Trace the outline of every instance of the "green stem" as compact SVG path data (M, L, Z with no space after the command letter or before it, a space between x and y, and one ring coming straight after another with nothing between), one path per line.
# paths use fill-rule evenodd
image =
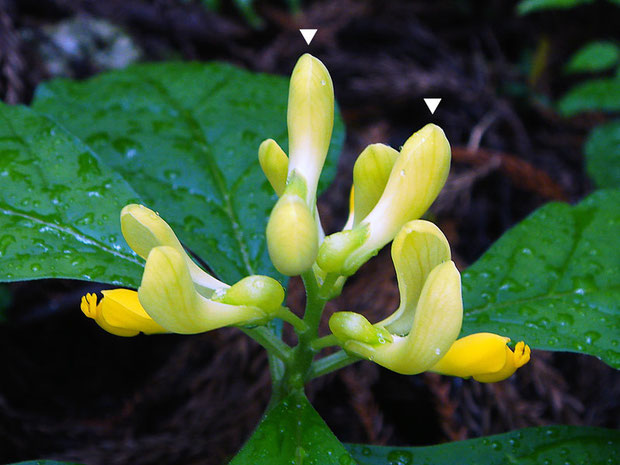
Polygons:
M242 328L243 332L255 340L268 351L269 354L275 356L283 362L287 363L291 357L291 347L284 342L275 334L269 328L262 326L253 329Z
M298 334L307 331L308 327L306 323L289 309L283 306L278 311L276 314L277 317L288 323L292 325Z
M312 365L309 376L309 379L313 379L327 374L361 360L360 358L348 354L343 350L342 350L335 353L315 361Z
M328 347L333 346L339 345L339 342L335 335L331 334L326 336L316 339L311 343L311 347L317 352L324 348Z

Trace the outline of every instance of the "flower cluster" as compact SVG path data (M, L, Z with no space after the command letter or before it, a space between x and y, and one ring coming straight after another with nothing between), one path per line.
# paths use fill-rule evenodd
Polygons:
M341 311L331 315L329 326L333 334L326 338L352 356L370 360L398 373L413 374L428 371L492 382L507 378L530 359L530 349L521 341L513 350L508 347L509 338L489 333L472 334L459 339L463 315L460 274L452 260L449 244L437 226L420 218L433 202L444 185L450 168L451 149L443 131L436 125L428 124L409 138L399 151L382 144L369 145L359 156L354 167L350 215L342 231L326 236L322 228L316 204L318 182L329 147L334 119L334 92L329 72L318 59L306 54L300 58L291 76L288 111L289 157L273 139L266 140L259 146L258 157L263 171L279 198L271 213L266 231L269 255L276 269L286 276L312 276L325 300L338 294L346 279L389 242L393 241L391 250L400 292L400 306L385 320L372 324L360 313ZM284 291L276 280L265 276L250 276L229 287L202 270L187 254L171 228L158 214L141 205L129 205L121 211L121 230L129 246L147 262L138 292L124 289L105 291L101 302L92 293L82 298L82 311L107 331L122 336L168 332L192 334L227 326L261 325L276 317L292 322L297 319L283 306Z

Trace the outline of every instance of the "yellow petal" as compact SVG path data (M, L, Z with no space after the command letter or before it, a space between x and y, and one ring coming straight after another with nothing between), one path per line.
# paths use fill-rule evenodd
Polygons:
M492 333L477 333L459 339L453 343L446 355L435 364L430 370L447 375L466 378L477 374L498 372L503 368L506 362L506 350L509 339Z
M393 371L403 374L416 374L427 370L439 361L456 339L460 330L462 321L462 305L460 275L453 262L449 261L436 266L430 273L423 287L416 310L412 328L408 335L404 337L393 335L393 342L377 346L373 346L352 340L345 343L344 348L348 351L372 361Z
M481 382L495 382L503 380L509 377L520 367L527 363L530 358L530 348L522 342L517 343L514 353L507 345L510 339L493 333L476 333L456 340L446 355L429 370L447 375L466 378L471 377Z
M93 319L106 331L119 336L129 337L134 336L141 332L148 334L163 333L168 332L149 317L139 303L136 291L126 289L102 290L103 298L98 304L96 294L88 294L82 297L81 308L86 316Z
M230 325L247 324L255 322L265 317L265 313L256 307L230 305L210 300L204 297L196 291L185 259L181 253L173 247L165 246L152 248L147 259L141 285L138 292L140 302L151 318L163 327L172 332L184 334L191 334L203 332Z
M309 54L304 54L298 61L291 76L289 92L287 117L289 140L289 151L290 159L288 169L288 178L294 172L304 178L308 187L305 200L309 207L314 203L318 181L328 150L333 126L334 110L334 98L333 85L329 73L321 61Z
M116 327L131 328L138 330L146 334L166 333L169 332L153 321L151 317L147 314L140 304L137 291L126 289L115 289L111 290L102 290L103 298L101 302L102 308L101 312L104 319L111 325Z
M441 230L432 223L424 220L414 220L403 226L393 242L391 252L397 276L401 302L399 308L391 316L379 323L394 334L404 335L408 333L413 323L417 303L425 283L430 273L437 265L450 260L451 256L449 244Z
M430 207L445 183L450 167L450 146L441 128L430 123L409 138L403 147L392 169L386 186L381 197L373 209L360 224L368 224L370 228L369 239L351 260L356 260L356 256L366 256L379 249L392 240L406 222L419 218Z
M284 152L276 142L272 139L267 139L260 144L259 149L259 163L264 173L278 197L282 195L286 186L287 175L288 171L288 158Z
M522 340L516 344L514 353L508 346L505 347L506 357L504 366L496 372L492 373L486 373L474 374L473 377L476 381L488 383L502 381L513 375L517 369L529 362L531 353L530 347L526 345Z
M194 282L207 290L226 289L228 285L214 278L197 266L192 259L188 256L171 227L155 212L142 205L131 204L124 207L121 212L121 227L123 235L129 246L142 258L146 259L153 248L160 246L169 246L181 253L187 263Z
M276 269L283 274L289 276L299 275L311 268L316 258L318 251L318 228L314 217L307 205L299 196L286 194L279 199L270 216L266 232L269 255Z
M399 156L399 152L389 146L382 144L372 144L367 147L359 156L355 163L353 173L353 181L356 191L356 198L354 216L354 226L366 217L375 206L383 193L395 162Z

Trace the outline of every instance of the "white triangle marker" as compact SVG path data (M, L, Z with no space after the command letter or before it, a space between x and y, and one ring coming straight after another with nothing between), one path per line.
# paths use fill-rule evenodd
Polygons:
M299 29L304 39L309 46L310 43L313 39L317 31L317 29Z
M435 112L438 106L442 99L440 98L424 98L424 100L432 115Z

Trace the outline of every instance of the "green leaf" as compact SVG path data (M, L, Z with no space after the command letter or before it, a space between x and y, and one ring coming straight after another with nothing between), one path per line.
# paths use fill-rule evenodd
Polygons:
M559 101L558 106L560 113L566 116L571 116L581 112L590 111L608 111L606 112L620 111L620 79L616 78L608 78L602 79L590 80L574 87L563 97Z
M532 12L549 9L569 9L584 4L593 3L594 0L522 0L517 6L517 11L521 16Z
M479 260L463 273L463 289L464 309L463 334L488 331L507 336L516 341L523 340L534 348L552 350L578 352L594 355L616 368L620 368L620 237L618 233L620 222L620 190L597 191L576 206L559 203L548 204L503 235Z
M347 448L359 465L495 465L545 465L560 464L583 465L607 465L617 463L620 458L620 432L599 428L571 426L549 426L523 429L503 434L432 446L400 448L346 444Z
M86 146L55 123L27 108L0 104L0 235L0 281L28 280L46 277L91 280L127 286L137 286L143 269L141 261L125 243L120 230L119 211L125 204L138 201L138 196L118 174L111 170Z
M343 446L333 434L302 393L292 393L267 413L252 436L235 458L231 461L229 465L287 465L293 463L302 464L339 465L354 465L353 461Z
M258 163L257 152L260 141L274 137L286 150L287 144L286 117L288 82L287 78L251 73L225 64L167 63L141 65L99 76L84 82L57 80L39 87L33 104L36 109L51 115L93 148L105 162L118 171L144 199L146 205L156 210L168 221L184 243L208 263L220 278L231 283L249 274L265 274L282 278L271 265L265 243L266 222L276 198ZM337 116L332 145L322 180L323 187L333 178L344 135L342 120Z
M617 64L620 57L620 51L618 47L614 42L606 41L599 41L595 42L591 42L576 52L566 66L566 71L570 73L583 72L594 72L603 71L612 68Z
M589 135L585 145L586 165L588 173L598 187L601 188L620 187L620 120L616 120L597 127L593 129Z

